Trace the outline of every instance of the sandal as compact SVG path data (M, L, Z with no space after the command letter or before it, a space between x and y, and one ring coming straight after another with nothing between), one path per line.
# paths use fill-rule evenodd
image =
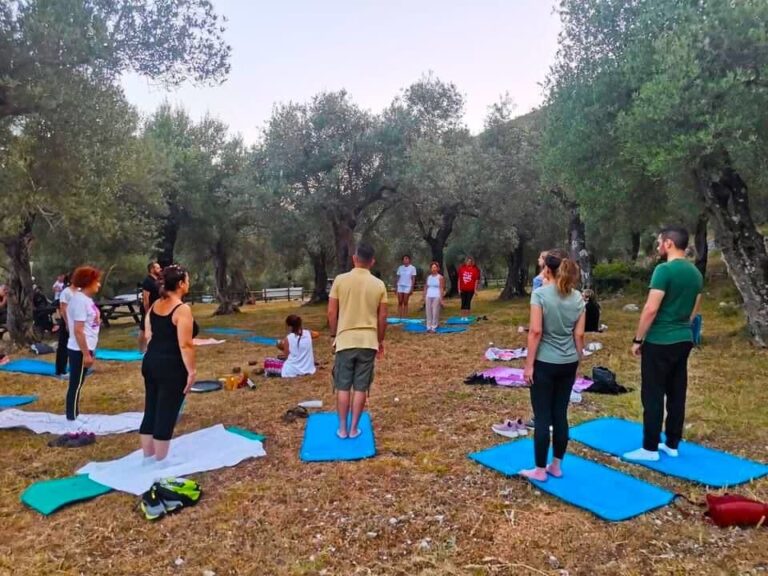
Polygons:
M283 416L283 421L287 423L292 423L298 418L307 418L309 414L308 410L306 408L299 406L289 409Z

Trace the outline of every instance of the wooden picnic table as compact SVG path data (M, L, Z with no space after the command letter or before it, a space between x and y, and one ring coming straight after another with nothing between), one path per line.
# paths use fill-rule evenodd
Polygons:
M122 318L131 317L137 325L141 323L141 314L140 305L137 300L119 299L108 299L102 300L97 303L101 314L101 322L103 327L108 328L111 320Z

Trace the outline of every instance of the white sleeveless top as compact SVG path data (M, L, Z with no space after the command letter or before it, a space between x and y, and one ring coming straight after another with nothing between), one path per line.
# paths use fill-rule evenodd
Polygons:
M427 289L426 298L437 298L441 297L440 290L440 275L434 275L430 274L427 278L426 285L427 285Z
M305 329L300 338L295 334L291 333L286 336L289 350L288 357L282 366L281 377L286 378L315 374L316 370L314 358L311 331Z

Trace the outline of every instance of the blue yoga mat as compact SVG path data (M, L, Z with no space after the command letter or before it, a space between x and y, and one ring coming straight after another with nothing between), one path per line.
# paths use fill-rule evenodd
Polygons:
M39 398L36 396L0 396L0 409L14 407L24 405L34 402Z
M679 455L676 459L660 452L660 460L656 462L642 462L628 461L668 475L714 487L735 486L768 475L768 466L723 452L692 443L683 441L678 447ZM570 429L570 438L597 450L621 457L625 453L640 447L642 443L642 424L616 418L600 418L579 425Z
M413 324L414 325L422 325L425 323L425 319L413 318L407 318L391 317L387 317L387 323L393 325L405 324L409 325Z
M25 358L20 359L13 360L6 364L0 366L0 371L16 373L20 373L36 375L55 376L55 363L42 360Z
M138 350L128 350L106 349L96 349L95 354L96 360L123 362L128 362L141 361L143 358L143 354Z
M273 346L278 343L279 339L260 336L250 336L243 339L246 342L254 344L268 345Z
M205 333L226 335L245 336L252 334L252 331L244 329L234 328L212 327L204 327L201 331Z
M449 334L460 333L466 331L466 327L452 326L441 326L437 328L437 334ZM421 325L412 325L410 324L405 326L404 331L412 333L422 333L426 334L427 330L425 326Z
M603 465L568 453L563 464L564 476L560 479L551 477L546 482L530 481L539 489L577 507L584 509L605 520L614 522L623 521L671 503L675 496L673 493ZM533 468L533 441L528 439L505 443L492 448L470 454L470 458L485 466L509 476L516 475L521 469Z
M307 421L304 437L300 453L300 460L307 462L345 461L365 459L374 456L376 452L374 435L369 414L365 411L361 416L359 427L362 432L360 436L354 439L341 439L336 435L339 420L336 413L329 412L310 415Z
M451 317L447 319L445 323L449 325L468 325L473 323L477 321L477 316L469 316L467 317Z

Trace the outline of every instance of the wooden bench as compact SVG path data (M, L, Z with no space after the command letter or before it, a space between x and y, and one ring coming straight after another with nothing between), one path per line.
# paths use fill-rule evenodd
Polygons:
M284 288L266 288L261 291L261 299L266 302L283 299L290 300L303 300L304 296L304 291L302 287L286 287Z

